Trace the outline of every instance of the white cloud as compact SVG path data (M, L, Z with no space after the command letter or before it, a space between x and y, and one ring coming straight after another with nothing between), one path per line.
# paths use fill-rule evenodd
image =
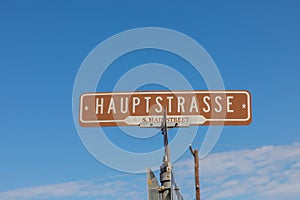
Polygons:
M300 143L284 146L266 146L252 150L244 150L212 154L203 160L200 160L200 166L201 186L203 199L213 200L226 199L286 199L293 200L300 199ZM193 159L176 162L175 167L178 183L184 183L193 181ZM192 191L194 186L189 184L189 187L182 187L182 193L189 199L195 197L184 191Z
M91 198L108 199L131 199L135 199L141 195L138 190L132 190L128 191L128 183L116 180L107 182L102 180L101 181L79 181L40 186L17 189L5 192L0 192L0 200L16 200L20 199L25 200L30 199L51 199L69 197L80 197L83 199Z
M267 200L272 199L281 199L296 200L300 199L300 143L283 146L265 146L256 149L235 151L211 154L203 160L200 160L200 169L201 191L202 200L231 200L235 199L244 200L251 200L262 199ZM37 199L62 199L66 198L95 199L138 200L145 199L147 195L146 184L146 176L125 174L115 177L108 180L77 181L17 189L5 192L0 192L0 200ZM193 159L192 156L188 159L182 160L174 164L175 177L185 199L194 199L194 174Z

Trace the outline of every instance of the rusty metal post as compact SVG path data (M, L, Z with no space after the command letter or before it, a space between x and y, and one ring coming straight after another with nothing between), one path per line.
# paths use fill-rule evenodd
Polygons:
M196 200L200 200L200 189L199 172L199 160L198 149L193 150L191 144L189 148L194 158L194 162L195 178L195 184L196 196Z

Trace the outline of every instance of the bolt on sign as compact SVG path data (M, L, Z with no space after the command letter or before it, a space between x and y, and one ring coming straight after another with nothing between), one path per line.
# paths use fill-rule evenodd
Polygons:
M167 123L180 127L195 125L246 125L250 124L252 119L251 102L251 96L249 92L244 90L232 90L228 91L146 91L126 92L104 93L85 93L81 95L80 100L79 124L84 127L103 126L131 126L152 127L156 124L161 124L163 120L164 108L166 109Z

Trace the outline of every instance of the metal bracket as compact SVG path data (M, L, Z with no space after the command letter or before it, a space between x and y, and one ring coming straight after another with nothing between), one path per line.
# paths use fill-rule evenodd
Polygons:
M142 122L138 125L142 128L157 128L161 129L162 127L162 123L160 122ZM186 128L190 126L189 123L185 122L167 122L167 128L179 128L183 127Z

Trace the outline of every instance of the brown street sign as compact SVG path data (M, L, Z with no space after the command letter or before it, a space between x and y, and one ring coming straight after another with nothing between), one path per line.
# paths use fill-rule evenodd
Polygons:
M163 119L164 107L166 107L167 123L172 123L179 127L184 126L197 125L246 125L250 124L252 119L251 102L251 96L249 92L244 90L231 90L227 91L145 91L127 92L105 93L88 93L82 94L80 98L79 119L80 125L84 127L103 126L142 126L146 127L153 124L161 124Z

